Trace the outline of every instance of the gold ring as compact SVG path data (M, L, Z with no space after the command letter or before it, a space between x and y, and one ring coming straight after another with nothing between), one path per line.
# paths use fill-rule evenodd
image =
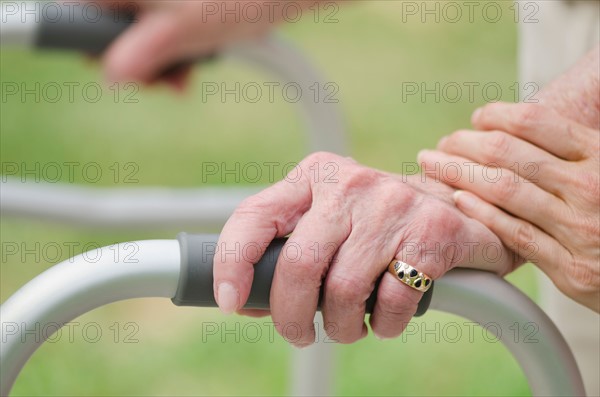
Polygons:
M412 266L404 262L395 259L391 261L388 267L388 271L395 276L398 280L411 287L419 291L425 292L432 286L432 279Z

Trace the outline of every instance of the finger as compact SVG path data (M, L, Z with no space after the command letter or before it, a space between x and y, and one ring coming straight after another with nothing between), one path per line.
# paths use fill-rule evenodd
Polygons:
M528 142L501 131L484 132L460 130L440 140L437 147L439 150L471 160L481 164L490 164L513 171L522 178L539 186L544 190L558 195L565 182L569 179L570 173L566 171L568 163L537 147Z
M476 110L472 117L472 123L476 130L501 130L527 141L561 158L568 160L580 160L590 155L590 146L597 149L597 132L565 118L546 107L534 104L521 104L493 103Z
M437 151L422 151L419 155L419 160L424 166L426 174L431 174L436 178L456 188L469 191L513 214L537 225L548 232L553 231L559 232L555 220L566 211L564 202L555 196L541 189L533 183L529 183L509 170L502 168L497 168L486 165L479 165L461 157L450 155Z
M400 335L414 316L423 293L403 283L387 271L381 281L377 294L377 299L370 320L372 331L381 339L393 338ZM397 259L409 264L419 271L435 280L456 265L453 261L452 255L448 256L432 254L436 244L440 240L434 235L430 234L429 236L421 236L426 240L404 241L401 247L392 259ZM416 247L420 247L417 251L413 250ZM391 258L387 263L391 262Z
M385 203L386 211L370 212L369 208L358 209L359 213L353 214L354 224L350 235L338 250L325 281L322 306L325 328L330 338L341 343L352 343L366 336L368 332L365 320L366 301L370 296L376 283L381 277L391 260L398 251L398 247L406 222L401 218L390 216L395 213L412 213L417 203L414 192L404 184L388 185L383 192L375 194Z
M322 305L325 330L331 339L341 343L352 343L368 335L365 319L366 300L370 297L376 283L384 271L390 259L397 251L402 228L404 224L403 218L396 214L411 213L412 208L421 201L413 187L387 175L369 172L355 175L351 185L359 185L371 197L377 197L376 201L363 200L356 205L351 205L352 211L350 218L350 234L338 249L325 280ZM333 197L333 202L345 201L345 197ZM364 185L365 181L379 181L376 185L371 182ZM353 201L354 196L348 199Z
M103 59L106 77L110 81L140 81L146 83L150 83L163 71L178 61L177 43L181 42L179 23L174 12L150 11L140 15L139 20L123 33L107 51Z
M453 267L475 267L504 274L514 267L514 257L508 254L494 235L481 224L462 216L453 208L433 202L423 208L427 214L436 214L434 218L417 217L409 227L413 230L402 243L393 258L405 262L434 280L439 278ZM374 333L381 338L393 338L401 334L415 313L423 293L403 283L387 271L381 281L377 295L377 299L370 321ZM493 257L486 255L485 251L493 245L499 250Z
M317 201L298 223L283 249L276 267L270 297L272 316L277 330L286 340L296 346L302 347L312 344L315 340L314 318L317 308L322 283L333 257L343 241L347 238L350 228L350 222L343 212L328 210Z
M543 271L563 290L564 286L559 285L565 281L560 273L562 269L556 264L561 263L570 263L570 253L553 238L529 222L513 217L469 192L457 191L454 196L456 206L468 216L480 222L487 227L501 239L506 246L525 259L537 265Z
M179 66L173 71L162 75L161 78L174 90L179 93L183 93L188 85L193 67L192 65L187 64Z
M377 301L369 321L374 334L381 339L395 338L402 333L416 312L419 302L422 297L422 293L407 286L402 286L399 281L391 273L385 273L382 278L377 294Z
M366 302L373 290L376 282L385 268L385 256L391 257L396 248L395 246L374 246L375 239L368 238L366 232L354 230L338 251L325 280L322 308L325 329L330 338L340 343L353 343L367 336L368 332L365 322ZM390 252L385 255L386 249ZM380 229L385 231L385 226Z
M248 299L252 283L254 271L253 266L263 255L266 248L275 237L283 237L292 231L302 214L308 210L311 204L311 193L309 184L305 177L296 182L284 180L258 194L247 199L237 208L224 227L218 241L213 270L215 298L221 310L225 313L229 314L243 307Z

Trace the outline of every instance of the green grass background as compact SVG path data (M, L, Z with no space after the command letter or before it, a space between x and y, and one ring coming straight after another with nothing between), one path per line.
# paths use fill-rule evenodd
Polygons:
M313 23L310 17L299 23L283 26L280 32L304 52L340 88L338 96L348 131L352 157L367 165L391 171L401 171L401 162L413 161L419 149L433 147L441 136L468 126L470 113L485 100L478 94L473 104L465 97L457 103L412 100L402 103L402 82L497 82L504 90L504 100L514 100L508 88L516 81L516 29L508 3L503 3L505 16L495 25L476 18L476 23L421 23L416 17L403 24L400 1L370 1L341 7L336 24ZM105 172L113 163L137 163L139 185L202 186L202 162L298 161L306 154L305 139L295 106L282 102L237 103L201 102L201 81L266 81L272 78L242 65L219 62L199 68L187 94L178 97L160 86L140 91L137 104L114 102L107 88L101 101L91 104L77 98L75 102L39 103L10 100L1 102L1 154L3 163L97 162ZM224 322L230 327L256 320L222 316L215 310L175 308L168 302L150 299L112 304L75 320L80 323L98 322L104 334L98 343L88 343L76 332L74 343L64 337L57 343L44 345L25 367L14 388L13 395L280 395L288 392L290 348L277 337L272 343L265 336L258 343L202 341L202 322ZM530 393L526 381L516 362L500 344L488 342L478 333L473 343L462 337L457 344L410 336L404 340L380 341L372 336L351 346L336 346L335 395L521 395ZM99 67L73 54L37 54L13 50L1 51L1 82L90 82L103 80ZM63 226L27 219L3 218L0 228L3 243L93 242L100 245L148 238L173 238L177 230L133 230L120 232ZM31 258L2 258L0 296L2 302L27 281L53 264ZM527 265L508 278L535 298L534 270ZM462 324L461 318L430 312L416 324L429 329L452 321ZM137 343L123 344L125 323L138 324ZM118 344L114 342L110 328L116 322L122 329ZM131 186L104 178L96 185L110 187ZM84 183L79 173L76 183Z

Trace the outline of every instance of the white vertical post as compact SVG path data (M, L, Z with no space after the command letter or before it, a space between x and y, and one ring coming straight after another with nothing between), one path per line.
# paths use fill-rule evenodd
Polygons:
M333 391L334 368L335 362L334 351L334 343L328 343L323 326L323 318L321 312L318 312L315 317L315 326L320 328L317 332L318 338L315 344L302 349L293 349L291 360L291 376L290 395L296 397L319 397L331 395Z

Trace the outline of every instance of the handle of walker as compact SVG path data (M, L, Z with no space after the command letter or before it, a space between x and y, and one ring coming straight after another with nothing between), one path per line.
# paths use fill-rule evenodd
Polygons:
M89 4L81 3L68 4L56 3L52 6L57 7L56 15L49 12L41 13L40 21L35 38L35 46L44 49L56 49L80 51L92 55L101 55L115 39L129 28L136 22L136 16L131 13L115 11L110 11L104 7L100 10L90 11L86 8ZM160 75L164 77L174 74L197 62L206 62L215 59L217 54L211 54L195 60L188 60L182 61L165 69ZM88 13L95 13L99 15L88 16Z
M217 249L217 236L209 235L197 235L182 233L178 235L181 257L181 267L177 291L172 300L176 306L217 307L213 291L213 258ZM259 262L255 264L253 282L248 300L244 308L263 309L268 309L271 285L277 260L287 240L282 238L273 241L266 250ZM420 300L415 316L422 316L427 310L432 299L433 284ZM367 313L371 313L375 303L379 282L367 301L366 306Z
M100 249L95 262L90 262L83 254L53 266L23 286L0 306L2 325L0 332L0 396L8 395L15 380L28 359L50 334L42 338L27 338L21 333L37 324L55 324L59 327L95 308L121 300L148 297L168 298L181 305L215 306L212 289L212 261L219 236L198 236L182 234L177 240L154 240L130 242ZM529 298L506 281L488 272L469 269L453 269L435 282L435 290L430 309L455 314L484 326L494 324L500 329L508 329L516 323L521 324L532 323L537 325L536 343L525 343L512 337L508 332L498 333L497 337L513 355L526 375L533 395L557 396L572 395L585 395L583 383L574 357L562 335L547 315ZM270 285L277 256L281 251L285 240L275 240L257 266L248 307L268 308ZM135 247L135 259L123 254L115 257L114 252L130 252ZM421 301L421 313L427 301L428 292Z

